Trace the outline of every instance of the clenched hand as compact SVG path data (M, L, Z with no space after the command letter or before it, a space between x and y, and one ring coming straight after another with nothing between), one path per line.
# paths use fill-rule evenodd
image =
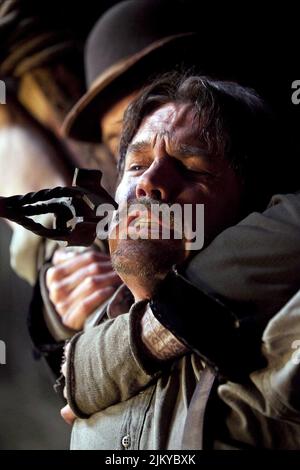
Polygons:
M48 269L46 276L46 284L49 291L50 298L62 320L65 325L75 330L81 330L86 319L93 311L111 296L122 281L113 269L111 263L109 255L89 249L81 254L63 249L58 249L55 253L53 259L53 266Z

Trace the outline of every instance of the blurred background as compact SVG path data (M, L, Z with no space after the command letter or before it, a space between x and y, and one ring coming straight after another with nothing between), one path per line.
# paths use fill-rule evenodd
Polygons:
M33 356L33 351L27 328L27 314L32 291L29 285L18 277L10 268L9 247L12 232L2 220L0 226L0 332L0 337L6 344L6 365L0 365L0 449L68 449L70 429L61 418L59 412L62 402L53 389L53 377L43 360L36 361Z
M112 181L114 169L105 163L101 146L80 145L74 142L66 142L60 134L60 127L65 115L85 90L83 63L83 47L87 34L102 13L117 1L85 2L84 10L82 2L14 0L0 0L0 77L6 84L6 105L0 105L0 196L7 196L25 193L71 181L73 171L76 166L103 168L107 176L107 186ZM0 365L0 449L65 449L69 448L70 430L58 413L64 402L53 390L55 379L45 361L35 359L27 327L28 311L34 283L34 272L27 260L36 263L37 239L24 231L16 229L15 239L12 243L13 230L4 221L0 220L0 339L6 343L6 365Z
M21 194L70 182L76 166L102 169L104 176L103 185L112 193L115 184L116 170L114 162L103 146L78 143L64 138L60 130L64 117L85 90L83 59L83 47L88 33L101 14L119 1L106 0L78 2L39 0L0 0L0 79L6 83L7 105L0 105L0 197ZM6 343L7 365L0 365L0 449L68 449L71 429L60 419L59 411L63 403L53 390L54 378L44 361L34 359L33 349L26 325L29 305L35 280L40 241L28 232L10 227L0 219L0 339ZM275 106L282 117L282 126L290 130L290 143L294 140L299 149L299 121L300 107L291 104L291 83L299 78L295 35L297 31L290 14L286 22L280 9L277 23L271 15L264 19L259 11L242 6L232 17L226 16L214 5L213 11L207 13L201 0L181 0L186 7L193 1L199 4L199 30L203 40L199 46L199 53L220 61L219 69L228 68L229 57L233 68L238 68L240 77L246 77L248 84L261 91ZM172 17L172 1L170 0L170 22Z

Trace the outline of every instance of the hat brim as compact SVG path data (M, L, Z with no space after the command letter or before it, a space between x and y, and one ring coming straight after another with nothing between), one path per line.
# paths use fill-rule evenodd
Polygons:
M150 57L159 51L159 55L164 55L170 45L174 46L181 42L194 38L195 34L191 32L170 36L154 42L147 47L135 54L118 62L101 74L92 84L90 88L74 106L67 115L62 126L62 132L64 136L78 140L93 143L100 143L102 139L99 120L102 114L109 108L107 96L112 86L120 77L124 77L133 71L138 64L142 65L146 60L149 61ZM121 81L119 86L122 87Z

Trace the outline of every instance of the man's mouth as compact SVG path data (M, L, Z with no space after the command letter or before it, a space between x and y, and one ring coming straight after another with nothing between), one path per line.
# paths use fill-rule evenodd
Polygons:
M129 215L127 219L127 227L138 227L136 226L145 227L151 226L152 228L166 227L166 225L162 223L162 221L156 217L152 217L154 216L149 212L145 213L145 212L142 213L137 211Z
M137 238L160 239L174 239L174 228L172 222L168 221L163 221L154 216L150 213L136 214L132 214L128 217L127 222L127 231L130 238L132 234L137 234L140 236Z
M134 211L136 212L130 212L132 213L128 214L127 221L127 227L134 226L138 223L139 220L144 221L146 222L148 219L148 217L144 215L146 214L142 214L138 211Z
M164 206L160 207L160 204L144 204L144 207L133 207L136 203L126 206L119 210L115 222L115 226L118 227L117 232L119 238L130 238L136 240L140 238L147 239L153 239L158 240L163 239L170 240L182 238L180 228L178 229L179 222L174 215L167 211ZM140 202L139 206L143 205Z

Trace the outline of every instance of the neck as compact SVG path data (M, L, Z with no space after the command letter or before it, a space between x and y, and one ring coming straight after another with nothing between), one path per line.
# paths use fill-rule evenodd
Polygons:
M158 283L162 280L164 276L158 277L160 276L150 279L144 279L140 280L135 276L125 275L120 276L131 292L134 297L135 301L136 302L147 299L150 299L153 295L155 289Z

